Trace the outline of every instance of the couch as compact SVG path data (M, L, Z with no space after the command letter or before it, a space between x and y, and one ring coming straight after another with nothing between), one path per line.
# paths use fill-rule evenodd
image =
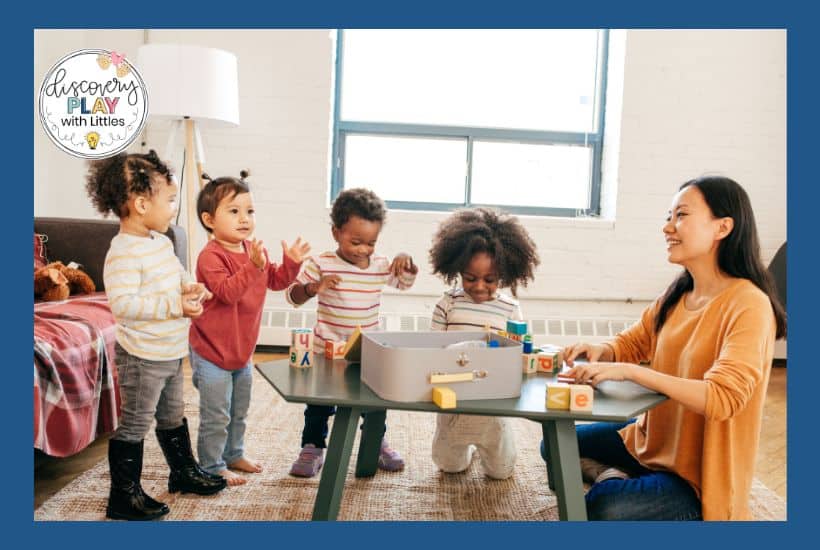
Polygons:
M94 294L72 296L61 302L34 302L34 448L48 455L58 457L70 456L82 450L98 437L112 432L117 428L120 405L117 371L114 361L115 322L107 303L102 276L104 261L110 242L119 229L118 221L34 217L34 267L53 261L76 262L93 280L97 290ZM172 226L166 234L172 240L176 254L186 268L186 235L180 226Z

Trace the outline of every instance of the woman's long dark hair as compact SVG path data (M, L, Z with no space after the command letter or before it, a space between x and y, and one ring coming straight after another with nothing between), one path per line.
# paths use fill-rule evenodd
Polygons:
M718 266L721 272L733 277L748 279L769 297L774 312L776 323L776 339L786 336L786 314L778 298L773 278L763 265L760 256L760 247L753 210L747 193L739 184L730 178L715 176L706 176L688 181L681 186L680 190L693 186L700 190L713 215L718 218L731 217L735 223L731 232L718 245ZM684 294L694 288L693 278L688 270L684 270L671 284L660 299L660 307L656 318L655 327L656 334L660 332L669 312L678 302Z

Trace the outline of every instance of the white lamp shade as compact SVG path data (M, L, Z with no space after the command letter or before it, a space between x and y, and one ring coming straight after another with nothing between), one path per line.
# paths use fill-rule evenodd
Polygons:
M237 56L227 51L199 46L161 43L139 46L136 66L146 85L149 104L149 116L160 119L178 119L189 117L205 126L222 127L238 126L239 119Z

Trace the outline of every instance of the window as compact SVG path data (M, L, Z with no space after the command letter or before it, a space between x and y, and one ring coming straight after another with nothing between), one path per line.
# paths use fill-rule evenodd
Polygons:
M381 196L390 208L448 210L466 206L492 205L521 214L568 216L599 214L607 30L432 30L346 30L337 32L336 88L331 195L335 197L343 188L369 187Z

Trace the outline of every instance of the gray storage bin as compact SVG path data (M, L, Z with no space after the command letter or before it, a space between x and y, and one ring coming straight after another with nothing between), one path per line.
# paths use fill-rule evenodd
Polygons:
M493 334L489 337L499 342L499 347L456 349L444 349L449 345L464 341L488 339L485 331L456 332L428 331L424 332L362 332L361 379L382 399L401 402L432 401L432 387L445 386L456 392L457 400L508 398L518 397L521 393L522 377L522 346L519 342ZM445 380L449 375L460 375L455 378L473 378L468 381ZM442 383L431 383L431 375L440 378L446 378Z

